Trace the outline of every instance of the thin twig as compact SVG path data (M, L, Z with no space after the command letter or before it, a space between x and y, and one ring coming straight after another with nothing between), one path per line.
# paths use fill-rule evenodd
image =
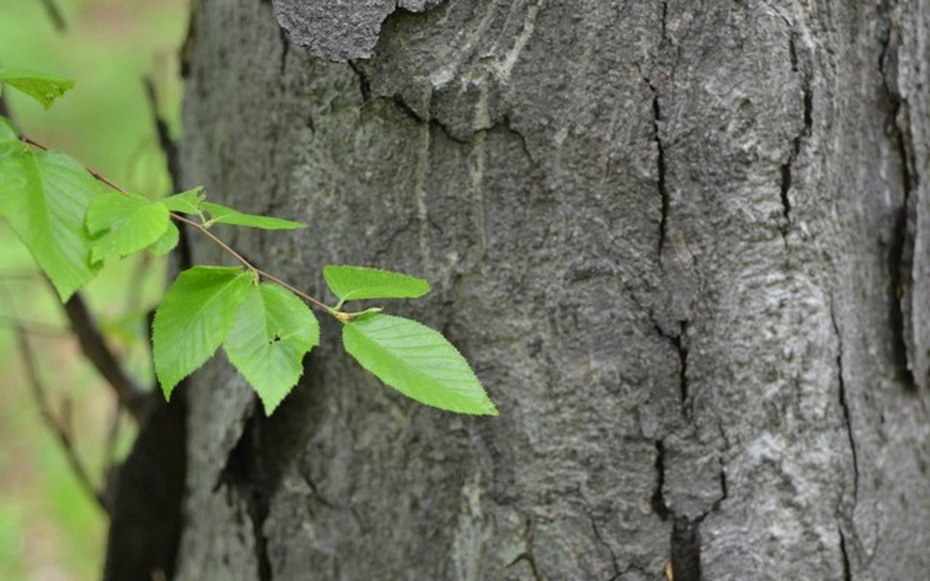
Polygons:
M53 25L58 32L65 32L67 29L67 25L62 12L54 0L41 0L47 14Z
M63 306L84 355L94 366L114 390L121 405L127 409L134 419L141 423L147 410L149 393L132 376L125 372L116 357L107 345L105 340L80 293L75 293Z
M84 169L94 177L98 181L121 193L127 193L125 190L94 169L84 164ZM48 147L33 140L26 135L20 134L20 140L28 144L44 151L49 151Z
M42 418L50 430L54 433L63 449L67 460L74 474L82 488L94 499L103 511L109 513L103 496L94 485L74 445L69 428L53 414L50 407L46 389L39 376L35 358L27 339L25 330L20 327L17 331L20 349L22 356L27 377Z

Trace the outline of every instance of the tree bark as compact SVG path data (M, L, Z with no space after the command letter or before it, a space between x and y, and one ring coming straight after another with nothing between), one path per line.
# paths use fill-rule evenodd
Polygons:
M920 579L930 565L930 428L927 375L930 340L930 175L930 6L925 0L782 2L448 0L441 2L306 2L287 1L205 0L198 3L186 94L183 172L190 185L205 184L212 198L249 211L302 220L312 226L295 234L225 231L252 261L316 294L323 294L323 263L374 265L428 277L435 287L430 299L388 306L442 330L472 362L502 414L496 419L460 417L411 403L367 374L341 352L337 325L325 320L322 345L307 359L305 377L272 418L265 418L247 386L220 357L195 376L189 394L186 521L178 564L178 579L662 579L672 570L675 579ZM320 5L378 15L347 32L345 18L320 19ZM225 260L204 243L193 250L198 263Z

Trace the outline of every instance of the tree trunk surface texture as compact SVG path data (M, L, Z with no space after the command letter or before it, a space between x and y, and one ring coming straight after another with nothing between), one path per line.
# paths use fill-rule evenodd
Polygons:
M930 1L759 1L450 0L435 2L201 0L196 7L186 91L183 173L188 185L205 184L212 199L247 211L306 221L310 228L292 233L220 230L257 265L324 297L323 264L373 265L427 277L435 290L424 300L385 305L443 331L473 365L502 413L498 418L469 418L426 408L383 386L342 353L337 322L323 313L323 342L308 358L302 382L269 419L245 383L220 356L195 376L189 389L187 498L178 580L398 579L530 579L717 580L923 579L930 565L930 417L927 374L930 339ZM232 264L215 248L198 241L193 253L200 264Z

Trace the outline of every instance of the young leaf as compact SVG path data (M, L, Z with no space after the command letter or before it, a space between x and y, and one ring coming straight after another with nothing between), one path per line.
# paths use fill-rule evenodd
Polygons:
M160 202L154 201L137 194L108 193L97 197L90 205L87 213L86 224L91 235L99 236L93 244L91 257L93 261L101 261L112 256L125 256L139 251L159 240L168 228L170 219L168 209Z
M7 68L0 68L0 82L15 88L41 103L45 109L49 108L54 101L74 86L74 82L68 79L61 78L19 69Z
M415 321L399 317L377 314L360 318L345 324L343 330L343 346L363 367L405 395L424 404L450 411L467 414L498 415L498 411L488 397L476 376L458 350L438 332Z
M161 237L146 248L152 253L157 256L161 256L166 254L176 247L179 242L180 236L179 230L174 224L169 221L167 228Z
M233 320L233 313L252 287L252 275L242 268L197 266L180 273L157 309L153 324L153 355L156 374L167 399L179 381L194 371L209 359L226 338Z
M263 403L266 415L270 415L296 384L303 371L302 359L319 341L319 326L316 318L303 301L282 287L270 282L264 282L259 285L253 285L248 295L237 308L229 334L224 343L224 348L229 360L253 387Z
M417 298L429 293L430 285L426 280L398 273L373 268L341 265L325 265L324 270L324 277L330 289L341 301L383 298Z
M201 206L206 196L202 194L203 186L198 187L167 197L160 201L167 207L169 211L195 215L200 215L202 211Z
M243 213L228 207L219 204L204 202L201 207L211 215L206 224L221 223L270 230L280 230L299 229L307 226L301 223L283 219Z
M80 164L61 153L23 150L3 156L0 162L0 214L8 220L11 228L28 248L38 264L50 279L62 301L66 301L74 291L93 278L98 268L90 260L92 242L84 226L84 219L91 201L100 194L100 187L94 179Z

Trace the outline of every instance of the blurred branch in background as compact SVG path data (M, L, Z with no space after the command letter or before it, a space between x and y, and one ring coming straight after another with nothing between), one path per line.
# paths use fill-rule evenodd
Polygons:
M55 0L41 0L49 19L58 32L63 32L67 30L67 24L60 9Z
M60 417L56 416L51 408L46 388L40 377L34 355L28 340L26 330L21 327L17 327L17 334L20 351L24 364L26 376L39 409L42 420L59 441L74 474L81 486L105 513L109 512L104 494L94 485L82 460L79 456L73 442L73 437L71 433L70 408L70 399L64 399Z

